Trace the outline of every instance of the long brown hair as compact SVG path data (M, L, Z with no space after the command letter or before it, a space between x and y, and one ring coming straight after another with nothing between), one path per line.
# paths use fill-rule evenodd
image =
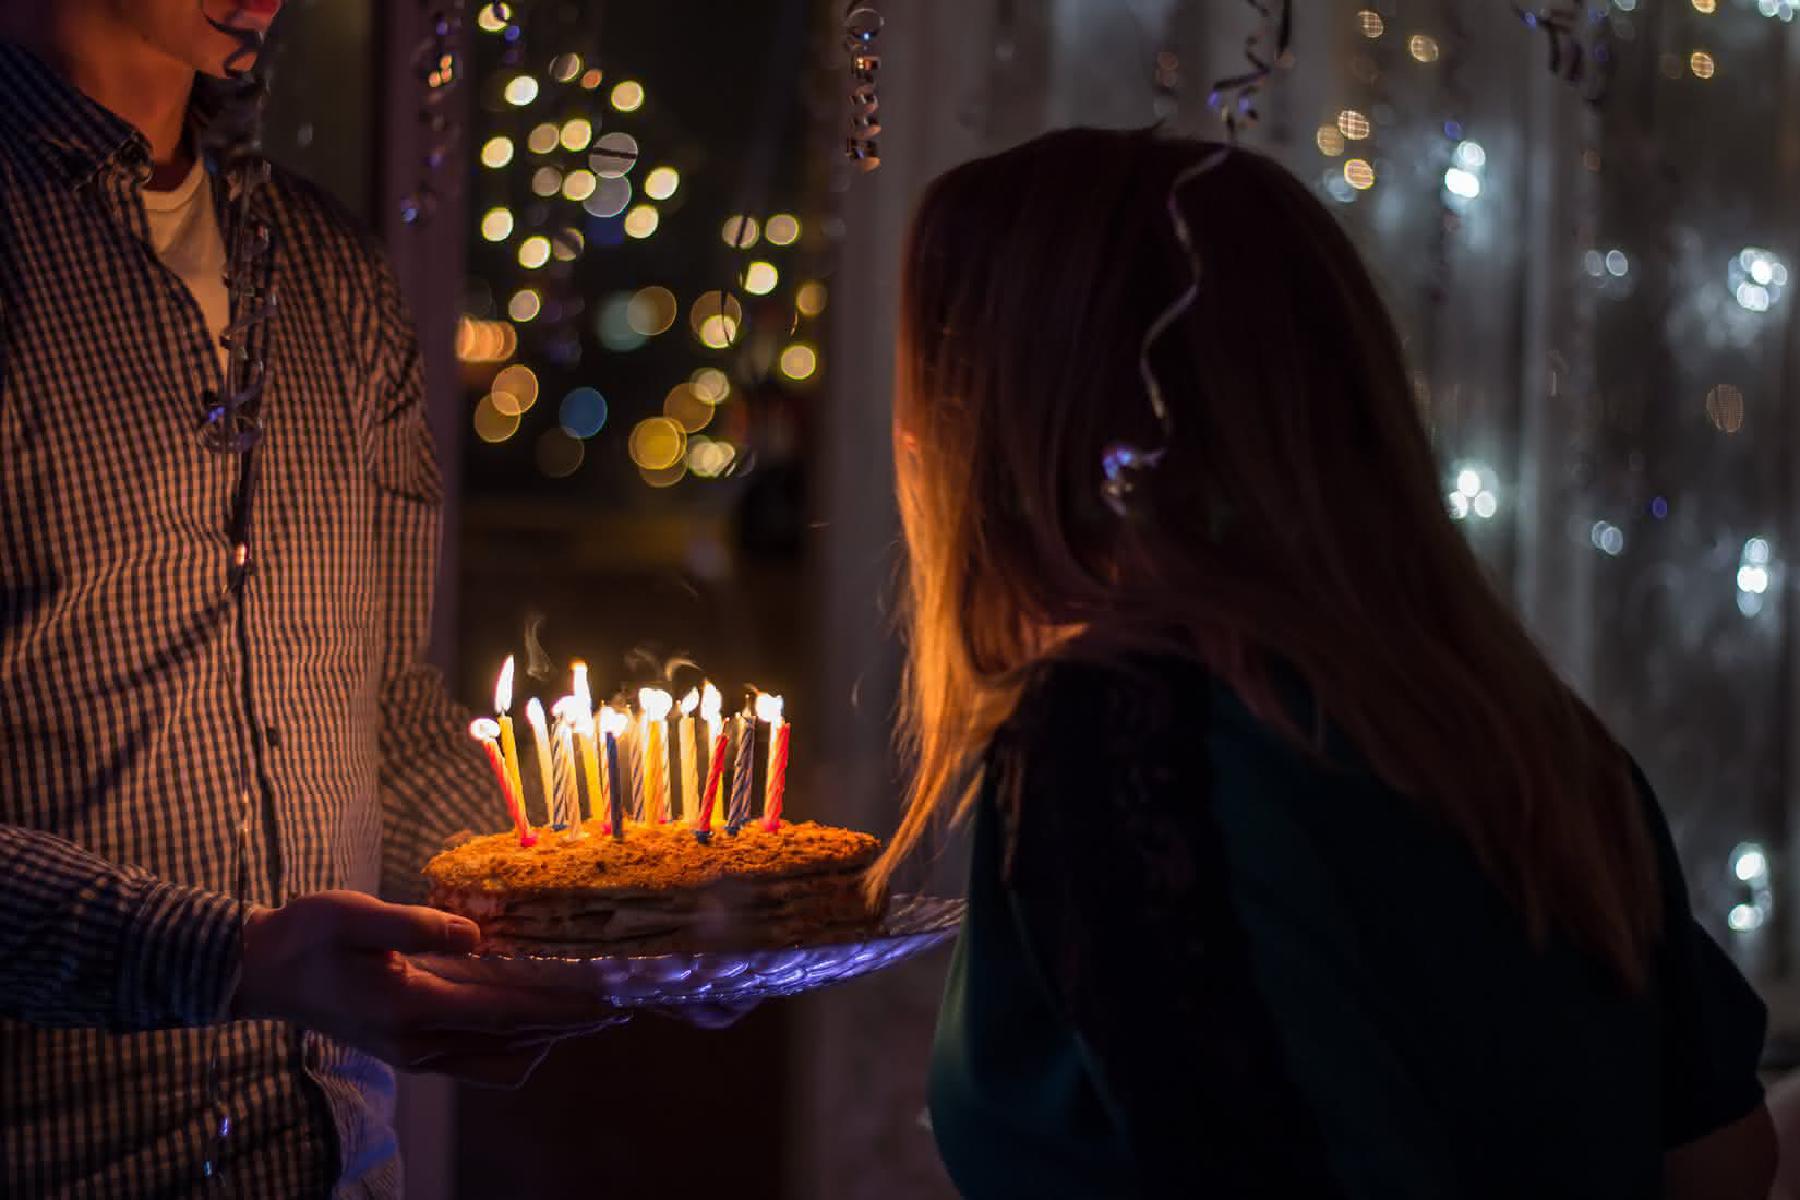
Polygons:
M939 813L966 808L981 749L1014 709L1026 669L1070 645L1146 648L1198 658L1261 718L1314 746L1319 718L1345 731L1375 774L1458 831L1540 940L1554 928L1637 984L1661 922L1655 861L1627 759L1589 709L1562 683L1494 589L1444 509L1445 488L1414 402L1397 333L1351 243L1322 205L1272 160L1236 148L1176 197L1192 233L1201 276L1195 303L1156 341L1151 359L1171 413L1166 431L1153 416L1138 369L1144 331L1193 278L1165 208L1176 176L1219 147L1147 133L1070 129L952 169L929 185L913 221L904 266L895 427L900 506L908 554L906 612L910 659L901 726L915 768L905 819L869 881L879 890ZM1102 451L1114 441L1167 448L1121 518L1101 500ZM1302 676L1319 711L1299 719L1278 700L1272 670L1278 663Z

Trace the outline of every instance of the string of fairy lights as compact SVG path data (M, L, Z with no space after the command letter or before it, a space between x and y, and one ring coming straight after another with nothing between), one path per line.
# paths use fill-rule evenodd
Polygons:
M708 219L697 200L683 140L658 113L649 85L576 46L533 47L523 5L495 0L480 7L474 22L493 66L480 84L473 216L483 250L474 267L492 303L462 317L456 351L474 400L470 419L478 441L494 448L529 437L540 476L563 480L621 450L643 484L657 488L740 475L753 461L760 398L772 390L797 393L817 385L823 367L817 329L829 295L817 273L819 224L791 211L725 211ZM615 282L642 263L654 274L659 255L607 260L600 272L590 260L634 243L718 237L733 269L685 296L671 283L649 279L625 288ZM661 346L654 363L627 373L639 381L623 384L609 367L649 346ZM646 390L641 377L673 360L683 365Z
M1371 115L1382 111L1378 101L1342 108L1315 130L1316 151L1329 162L1318 177L1321 191L1339 204L1354 204L1376 188L1380 125ZM1724 286L1718 321L1745 342L1763 330L1757 319L1778 306L1790 284L1790 269L1778 253L1760 246L1746 246L1729 257L1720 273ZM1461 216L1480 200L1486 181L1487 152L1454 115L1441 124L1449 151L1441 176L1440 202L1451 217ZM1576 45L1568 22L1549 13L1523 12L1528 24L1551 38L1551 68L1582 88L1589 100L1599 100L1595 66L1606 62L1606 43ZM1461 459L1450 462L1446 502L1454 520L1484 523L1502 511L1500 483L1493 468L1481 460ZM1431 31L1390 29L1390 18L1375 8L1364 8L1351 17L1357 34L1372 43L1399 36L1416 69L1440 69L1445 50ZM1766 537L1746 538L1737 577L1739 610L1747 619L1761 614L1775 569ZM1630 294L1632 263L1626 248L1601 244L1583 252L1582 269L1603 297L1619 299ZM1658 66L1664 78L1705 84L1716 77L1719 67L1716 51L1700 44L1684 54L1663 53ZM1703 399L1707 419L1718 432L1735 435L1744 425L1744 401L1741 387L1725 381L1710 388ZM1622 525L1602 518L1587 533L1595 551L1615 558L1627 550ZM1630 17L1640 0L1612 0L1607 31L1631 39ZM1777 0L1759 0L1756 10L1765 17L1791 23L1799 6ZM1373 64L1350 73L1367 91L1382 75ZM1717 13L1717 0L1688 0L1695 14L1707 18ZM1648 504L1649 515L1658 521L1667 517L1668 499L1657 495ZM1594 170L1597 156L1585 165Z
M1417 188L1420 162L1430 162L1440 215L1435 287L1445 287L1447 240L1456 240L1497 181L1517 177L1516 164L1492 163L1478 130L1464 127L1476 107L1455 72L1473 34L1462 31L1457 3L1429 7L1376 0L1348 14L1352 49L1343 96L1313 132L1318 191L1340 206L1361 206L1391 187ZM1756 415L1755 401L1746 398L1759 349L1773 347L1788 319L1780 313L1795 282L1784 252L1770 244L1782 231L1755 236L1756 225L1708 238L1690 227L1665 243L1661 226L1634 222L1602 207L1584 230L1569 276L1590 286L1584 303L1605 311L1648 287L1658 309L1631 317L1667 321L1668 335L1704 373L1698 393L1684 399L1699 430L1721 439L1740 439ZM1672 459L1628 422L1606 451L1623 469L1585 480L1593 509L1570 525L1569 535L1607 561L1646 556L1628 574L1608 577L1623 589L1668 589L1689 575L1705 595L1678 618L1693 625L1678 636L1694 640L1736 627L1741 653L1778 629L1787 570L1762 508L1705 493L1699 458ZM1800 7L1789 0L1687 0L1648 11L1648 0L1603 0L1535 8L1512 5L1552 72L1597 112L1612 107L1608 86L1624 57L1669 88L1689 89L1690 108L1753 63L1732 58L1767 43L1760 18L1791 25ZM1745 954L1775 915L1771 857L1753 837L1735 843L1723 856L1724 879L1704 889ZM1452 454L1446 460L1445 503L1473 537L1505 521L1514 500L1490 461ZM1639 174L1675 173L1658 141L1628 113L1600 120L1579 141L1580 167L1594 178L1616 157L1632 156ZM1433 72L1435 150L1421 142L1381 87L1396 72ZM1592 356L1592 331L1566 330L1559 349ZM1629 704L1654 729L1665 711L1640 693ZM1567 388L1571 371L1589 370L1552 354ZM1576 396L1600 396L1596 380L1574 384ZM1712 443L1744 463L1742 443ZM1753 208L1734 205L1726 218L1742 223ZM1642 687L1644 675L1627 672L1624 685ZM1666 630L1639 617L1638 633ZM1682 219L1671 202L1665 222Z

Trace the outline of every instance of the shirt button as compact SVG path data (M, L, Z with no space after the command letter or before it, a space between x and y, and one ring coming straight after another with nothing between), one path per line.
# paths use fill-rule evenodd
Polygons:
M273 726L266 726L263 731L264 742L268 749L278 751L281 747L281 737L278 729Z

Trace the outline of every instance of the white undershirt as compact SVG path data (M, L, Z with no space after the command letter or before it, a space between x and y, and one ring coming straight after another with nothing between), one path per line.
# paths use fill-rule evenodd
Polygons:
M226 253L212 201L209 177L198 157L186 178L171 191L155 191L145 188L142 193L152 246L164 265L183 281L198 305L212 339L216 345L229 320L229 303L224 281ZM217 347L222 370L227 361L225 348Z

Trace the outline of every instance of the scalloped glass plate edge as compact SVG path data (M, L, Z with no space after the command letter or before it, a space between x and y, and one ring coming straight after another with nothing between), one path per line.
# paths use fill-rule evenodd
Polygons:
M425 969L451 981L588 993L598 1002L616 1008L663 1007L690 1004L716 1005L793 996L852 979L904 962L950 939L959 928L965 907L963 900L896 894L878 931L860 939L745 951L727 950L639 957L566 958L519 955L420 955L413 960Z

